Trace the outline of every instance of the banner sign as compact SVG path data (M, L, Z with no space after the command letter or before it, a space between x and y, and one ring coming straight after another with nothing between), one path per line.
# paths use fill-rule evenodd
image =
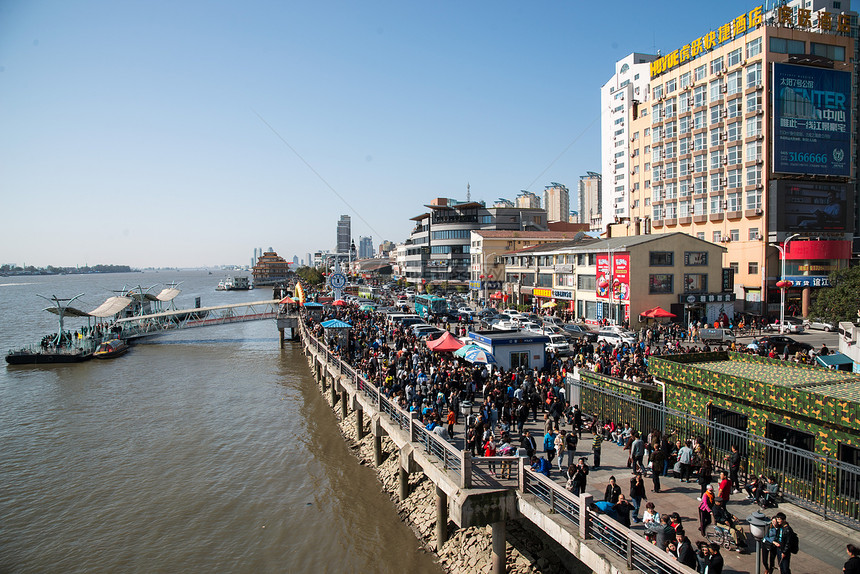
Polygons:
M603 298L609 298L620 301L629 301L630 281L629 269L630 257L629 253L613 253L610 265L610 254L597 254L597 296Z
M829 69L778 63L773 63L773 172L810 175L850 176L851 158L851 73Z
M830 287L831 285L829 280L829 276L824 275L822 276L785 276L786 280L792 281L794 287Z

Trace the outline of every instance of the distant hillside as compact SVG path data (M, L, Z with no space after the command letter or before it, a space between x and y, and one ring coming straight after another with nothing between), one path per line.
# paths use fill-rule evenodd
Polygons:
M56 267L52 266L42 267L38 267L30 266L22 267L12 264L4 264L0 266L0 275L6 276L23 275L47 275L70 274L114 273L123 273L137 271L126 265L99 265L79 267Z

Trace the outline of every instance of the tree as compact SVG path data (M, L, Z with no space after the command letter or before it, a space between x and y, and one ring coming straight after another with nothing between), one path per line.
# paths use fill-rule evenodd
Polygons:
M304 266L296 270L296 274L307 283L313 285L318 285L324 282L324 278L320 272L316 268Z
M821 317L834 322L845 321L852 322L857 319L860 308L860 266L850 266L836 271L830 274L831 288L821 288L814 291L815 297L810 308L810 315L817 318Z

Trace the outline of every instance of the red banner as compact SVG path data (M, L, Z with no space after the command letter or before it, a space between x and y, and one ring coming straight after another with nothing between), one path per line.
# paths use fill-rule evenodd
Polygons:
M609 254L597 254L597 297L602 298L611 298L618 301L629 301L630 283L629 265L630 261L629 253L612 254L611 263Z

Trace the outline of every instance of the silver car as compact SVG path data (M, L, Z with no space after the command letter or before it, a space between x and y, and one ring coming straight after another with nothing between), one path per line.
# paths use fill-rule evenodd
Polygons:
M827 332L837 331L837 325L833 322L827 320L823 318L813 318L805 321L805 327L808 329L812 329L823 330Z

